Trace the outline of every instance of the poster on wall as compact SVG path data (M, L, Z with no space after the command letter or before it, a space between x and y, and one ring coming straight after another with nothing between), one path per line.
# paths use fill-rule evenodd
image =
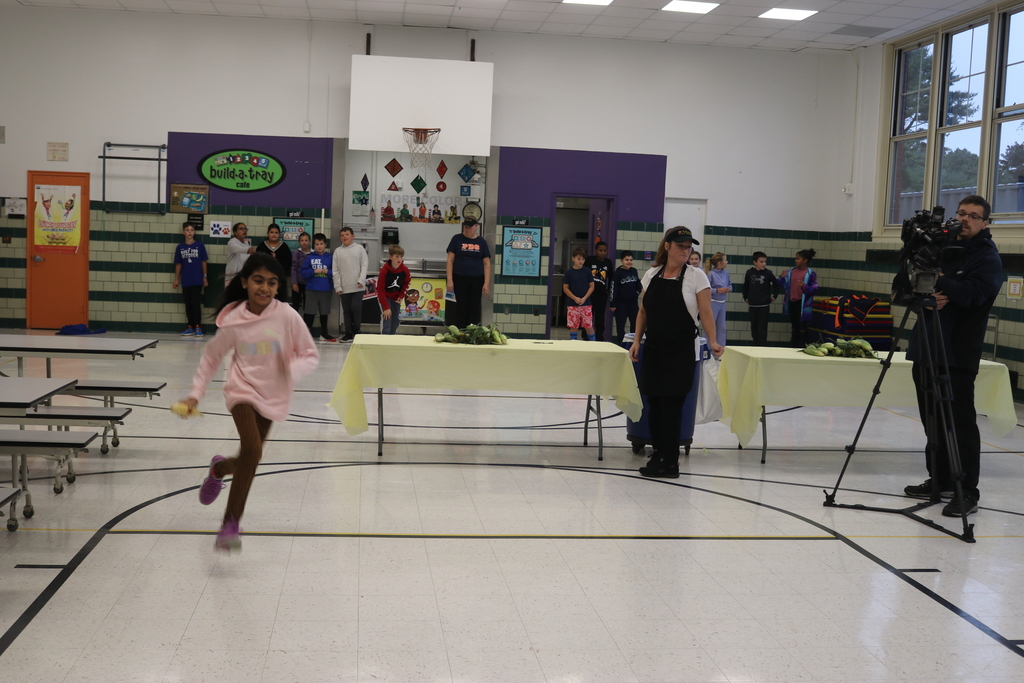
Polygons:
M76 254L81 243L81 203L79 199L81 192L81 186L35 185L35 195L39 198L36 204L36 210L32 218L35 249L39 252L62 253Z
M404 322L431 323L443 323L444 298L446 287L446 278L434 278L412 277L405 298L401 303L400 320Z
M542 229L518 226L504 226L502 236L502 268L501 272L502 276L525 277L540 277L540 246Z
M352 205L351 216L368 216L370 208L369 203L369 191L352 191Z
M231 221L214 220L210 222L209 229L209 233L210 237L216 237L231 238L231 228L232 224Z
M209 185L171 183L169 197L169 209L171 213L205 214L208 210L209 200Z
M311 218L279 218L275 217L272 221L280 227L281 235L281 239L288 242L297 242L299 234L304 232L312 236L315 232L315 219Z

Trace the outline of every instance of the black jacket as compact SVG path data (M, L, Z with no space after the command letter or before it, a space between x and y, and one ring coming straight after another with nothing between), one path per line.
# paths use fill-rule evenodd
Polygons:
M745 273L742 295L748 306L760 307L769 305L779 295L779 286L776 278L770 270L766 269L760 271L752 267Z
M955 243L964 248L963 259L938 278L935 289L949 297L949 302L938 313L943 341L950 367L977 373L981 357L988 316L1004 280L1001 258L987 228L973 238ZM915 326L911 336L907 357L911 360L919 360L919 325L930 321L933 311L922 311L922 317Z

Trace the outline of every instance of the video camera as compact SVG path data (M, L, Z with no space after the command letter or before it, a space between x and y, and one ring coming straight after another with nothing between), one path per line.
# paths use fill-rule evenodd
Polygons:
M945 210L943 206L935 206L931 211L918 209L913 217L903 221L901 238L904 246L900 254L900 268L893 280L892 291L892 303L907 305L915 296L934 294L936 282L943 269L962 260L963 247L953 246L962 228L962 222L952 218L944 222Z

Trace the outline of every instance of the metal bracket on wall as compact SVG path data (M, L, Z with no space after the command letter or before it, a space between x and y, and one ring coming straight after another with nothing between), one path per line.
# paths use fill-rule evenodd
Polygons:
M162 164L167 162L166 153L167 145L141 145L106 142L103 146L102 153L98 158L103 160L102 173L102 194L101 199L103 211L107 213L115 212L107 207L106 192L107 160L124 160L157 162L157 179L156 204L160 208L156 211L145 210L131 211L118 211L124 213L139 213L164 215L168 212L164 203L160 201L160 192L162 184ZM107 152L115 148L130 148L134 150L147 149L157 149L157 156L153 157L129 156L111 156Z

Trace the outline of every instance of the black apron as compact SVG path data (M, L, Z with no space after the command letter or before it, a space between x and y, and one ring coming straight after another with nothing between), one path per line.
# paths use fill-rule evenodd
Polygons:
M686 396L692 387L695 364L695 339L697 335L696 325L685 304L682 294L681 280L663 278L659 272L651 281L642 301L647 321L640 387L642 392L648 396L661 397L675 397ZM684 266L681 277L685 276L688 267Z

